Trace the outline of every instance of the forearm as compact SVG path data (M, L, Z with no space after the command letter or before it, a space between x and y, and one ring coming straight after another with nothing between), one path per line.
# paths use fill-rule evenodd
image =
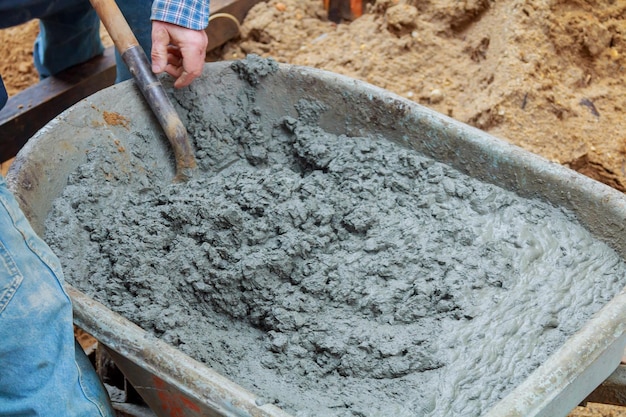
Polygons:
M194 30L203 30L207 27L209 19L209 0L153 0L151 19L174 24L183 27Z

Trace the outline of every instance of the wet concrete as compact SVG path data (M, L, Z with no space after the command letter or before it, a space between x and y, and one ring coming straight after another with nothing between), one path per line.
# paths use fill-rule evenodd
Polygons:
M204 94L202 85L179 96L179 104L195 144L201 174L186 184L173 184L156 166L150 151L151 137L139 142L137 148L124 151L125 166L120 169L120 148L110 141L88 154L89 161L76 170L48 218L46 239L61 257L68 282L202 362L296 416L478 416L521 381L624 286L626 266L614 252L579 226L570 214L537 200L528 200L490 184L483 183L380 137L347 137L322 130L316 120L333 109L311 98L297 103L298 118L288 115L276 120L264 120L263 103L254 104L253 89L276 69L274 62L252 58L232 65L249 84L249 93L211 106L194 106Z

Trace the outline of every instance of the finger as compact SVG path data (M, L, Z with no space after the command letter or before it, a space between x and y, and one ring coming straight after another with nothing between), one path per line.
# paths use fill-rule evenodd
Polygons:
M188 85L201 74L205 63L206 49L204 48L191 48L189 49L181 50L183 57L182 58L183 71L181 75L174 84L177 89Z
M195 74L195 75L188 72L183 69L181 74L180 75L176 80L174 84L175 89L176 88L181 88L190 85L192 82L199 74Z
M176 55L180 57L182 57L182 55L180 51L180 48L174 45L170 44L167 48L168 48L168 54Z
M181 56L176 55L172 54L168 54L168 58L167 59L168 63L177 67L182 67L183 61Z
M164 71L168 62L168 45L170 41L170 37L166 29L153 26L152 35L152 47L151 52L152 70L156 75Z
M177 66L170 64L169 64L165 67L164 71L171 76L176 80L181 77L184 72L183 68L181 66Z

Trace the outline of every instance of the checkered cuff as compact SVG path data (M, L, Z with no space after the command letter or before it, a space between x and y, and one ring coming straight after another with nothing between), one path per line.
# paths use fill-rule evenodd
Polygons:
M154 0L152 6L152 12L151 19L170 23L195 30L202 30L207 27L209 18L209 0Z

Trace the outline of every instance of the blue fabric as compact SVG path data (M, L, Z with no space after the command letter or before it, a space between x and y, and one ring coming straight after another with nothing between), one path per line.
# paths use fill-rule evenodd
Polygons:
M8 95L4 84L1 75L0 76L0 109L2 109L5 105L8 99Z
M4 179L0 176L0 370L0 416L44 416L55 417L94 416L113 417L114 413L109 403L107 394L80 346L76 344L73 333L72 310L70 300L62 285L63 277L59 261L49 248L34 232L19 208L18 203L6 187Z
M21 24L36 18L40 19L40 32L35 42L34 49L34 56L35 66L42 78L56 74L65 69L88 60L102 53L104 49L100 40L99 31L100 23L97 15L87 0L0 0L0 29Z
M207 27L209 20L209 0L154 0L152 11L152 20L158 20L174 24L195 30L203 30Z
M142 48L150 61L150 53L152 45L151 32L151 22L150 18L151 14L152 0L119 0L117 3L125 18ZM120 82L126 80L131 79L132 75L116 49L116 67L117 69L116 82Z
M0 0L0 28L6 28L25 23L33 19L40 18L46 16L53 15L63 10L82 4L82 5L89 4L89 0Z
M40 31L36 39L34 47L34 60L35 66L42 78L56 74L74 65L85 62L94 57L103 53L104 49L100 39L100 21L95 11L88 2L81 2L55 13L40 17Z

